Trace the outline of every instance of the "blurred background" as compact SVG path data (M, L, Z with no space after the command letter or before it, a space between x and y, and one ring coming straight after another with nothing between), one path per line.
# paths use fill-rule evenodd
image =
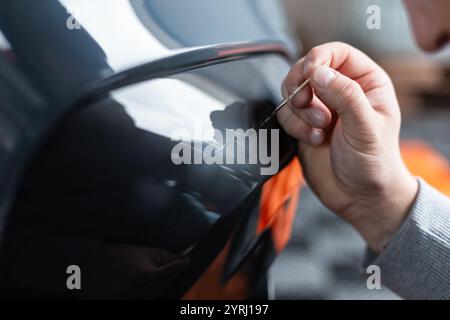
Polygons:
M311 47L330 41L344 41L364 51L386 69L393 79L401 104L404 108L404 112L408 114L426 105L440 106L448 100L448 67L450 60L449 50L445 50L439 54L433 55L426 55L416 48L406 14L401 0L390 1L386 0L340 0L336 1L316 0L282 0L293 34L303 45L304 51L308 51ZM366 9L372 5L377 5L380 9L381 29L371 30L367 28L367 20L369 16Z
M344 41L364 51L382 66L391 76L395 85L403 114L402 142L405 160L412 169L443 191L448 190L446 183L449 173L447 160L450 156L449 128L450 116L449 64L450 60L448 50L436 55L426 55L416 48L408 23L406 14L401 0L282 0L282 4L287 14L292 35L303 47L304 53L316 45L331 41ZM398 297L387 289L377 290L368 290L366 286L367 275L362 272L361 262L365 246L358 234L349 226L331 213L318 202L310 190L306 186L302 191L298 214L294 228L293 237L289 246L277 260L271 271L272 293L277 299L398 299ZM381 30L368 30L366 22L368 17L367 8L371 5L378 5L381 10Z

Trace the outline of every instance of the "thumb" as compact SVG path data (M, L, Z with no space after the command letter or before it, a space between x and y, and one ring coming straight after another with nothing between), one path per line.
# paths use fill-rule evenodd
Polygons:
M355 81L336 71L326 66L319 66L311 73L311 83L315 93L326 106L336 111L341 120L344 131L353 136L364 134L374 121L376 114L360 85Z

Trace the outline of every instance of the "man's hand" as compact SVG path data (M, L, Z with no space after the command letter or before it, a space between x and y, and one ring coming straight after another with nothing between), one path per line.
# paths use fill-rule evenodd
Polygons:
M398 104L392 83L388 75L373 61L359 50L342 43L329 43L314 48L302 59L294 65L283 83L283 95L288 96L307 78L311 79L310 87L304 90L295 97L289 107L282 109L278 114L279 121L285 130L299 141L299 153L305 176L310 186L322 202L331 210L350 222L361 234L375 252L381 252L405 219L413 203L418 190L418 182L408 171L401 158L399 146L399 137L401 118Z

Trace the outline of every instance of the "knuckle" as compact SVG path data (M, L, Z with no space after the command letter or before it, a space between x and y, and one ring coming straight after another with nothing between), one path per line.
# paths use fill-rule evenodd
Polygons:
M309 132L311 129L309 125L307 123L300 119L298 119L291 129L292 133L293 131L293 136L299 140L304 141L304 142L308 141L308 136Z
M352 48L352 46L345 42L341 41L335 41L330 43L332 46L341 47L339 48L347 49Z
M308 117L307 117L304 109L297 109L293 111L296 117L297 117L297 121L302 122L304 123L302 123L296 124L300 127L303 127L307 122ZM300 130L302 128L299 128L299 129Z
M291 94L292 88L294 88L296 84L298 81L299 76L292 70L285 79L283 83L283 87L287 95Z
M370 88L385 87L391 85L392 85L392 81L390 77L385 70L381 68L377 68L374 72L373 76L372 77L368 82L367 87Z
M309 144L309 140L310 142L308 135L309 134L303 133L302 135L297 138L301 143L304 143Z
M308 60L312 62L318 60L320 58L321 52L322 50L320 46L315 46L317 47L313 47L309 52L307 56Z
M293 106L294 107L298 108L302 108L306 106L307 104L311 102L312 98L312 95L309 91L305 90L305 91L298 94L292 99L291 103Z
M341 98L341 102L346 105L358 105L360 102L362 98L362 91L359 85L355 82L350 80L351 81L345 81L338 89L340 93Z
M292 70L293 69L301 69L302 65L303 65L305 58L303 58L298 60L297 60L293 66Z

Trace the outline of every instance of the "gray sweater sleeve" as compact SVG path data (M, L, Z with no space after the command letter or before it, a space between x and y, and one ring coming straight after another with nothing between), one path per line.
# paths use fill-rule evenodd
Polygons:
M415 203L410 214L398 232L380 256L376 257L372 264L380 267L382 283L405 299L450 299L450 199L419 179L420 189Z

